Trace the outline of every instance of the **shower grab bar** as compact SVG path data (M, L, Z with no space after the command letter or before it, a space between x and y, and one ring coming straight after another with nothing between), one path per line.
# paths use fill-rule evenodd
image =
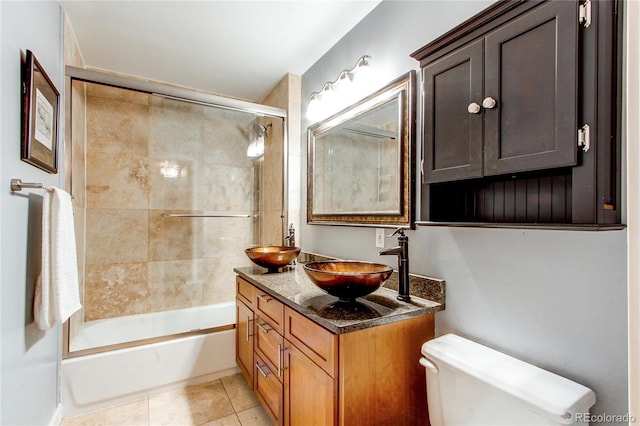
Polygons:
M21 179L11 179L11 192L17 192L27 188L43 189L48 191L52 191L54 189L41 183L36 183L22 182Z
M252 216L249 214L173 214L163 213L160 217L168 218L172 218L176 217L183 218L200 218L198 217L207 218L248 218Z

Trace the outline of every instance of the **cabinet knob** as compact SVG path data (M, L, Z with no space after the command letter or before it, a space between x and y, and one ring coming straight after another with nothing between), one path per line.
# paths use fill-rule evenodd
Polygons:
M483 100L482 105L483 107L487 109L492 109L497 105L497 101L493 98L491 97L487 97Z
M478 114L481 110L481 106L474 102L473 101L470 105L469 103L468 109L467 107L469 113L474 114Z

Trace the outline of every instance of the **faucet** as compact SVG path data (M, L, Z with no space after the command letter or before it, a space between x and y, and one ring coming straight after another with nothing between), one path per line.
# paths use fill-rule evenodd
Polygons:
M288 234L284 239L286 247L287 246L291 247L295 247L295 229L293 223L290 223L290 224L288 228Z
M387 236L388 238L398 234L398 246L380 251L379 255L398 255L398 279L399 283L397 300L408 302L411 300L410 295L409 264L408 242L409 238L405 235L404 230L405 228L400 227L393 232L392 234Z

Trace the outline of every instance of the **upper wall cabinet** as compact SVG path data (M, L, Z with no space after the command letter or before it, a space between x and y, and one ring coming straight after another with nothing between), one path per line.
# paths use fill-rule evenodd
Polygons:
M575 1L501 1L413 54L421 62L423 87L423 178L421 220L429 222L548 224L602 224L619 223L619 67L618 11L620 7L615 1L591 2L586 6Z

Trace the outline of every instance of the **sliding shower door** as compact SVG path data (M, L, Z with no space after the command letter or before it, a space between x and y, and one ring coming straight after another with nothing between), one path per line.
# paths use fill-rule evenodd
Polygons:
M282 238L283 220L282 196L269 197L269 201L277 200L274 206L265 201L264 193L282 193L282 170L283 118L241 110L169 98L145 92L72 79L72 133L73 155L72 183L83 279L83 312L74 316L69 337L71 351L120 344L122 339L99 339L89 329L104 327L106 321L122 322L127 330L139 328L140 333L122 332L126 340L145 340L218 326L207 324L206 318L214 316L204 308L233 304L235 292L233 267L249 264L242 250L256 244L279 244ZM249 138L256 127L265 131L262 140ZM111 334L101 329L99 335Z

